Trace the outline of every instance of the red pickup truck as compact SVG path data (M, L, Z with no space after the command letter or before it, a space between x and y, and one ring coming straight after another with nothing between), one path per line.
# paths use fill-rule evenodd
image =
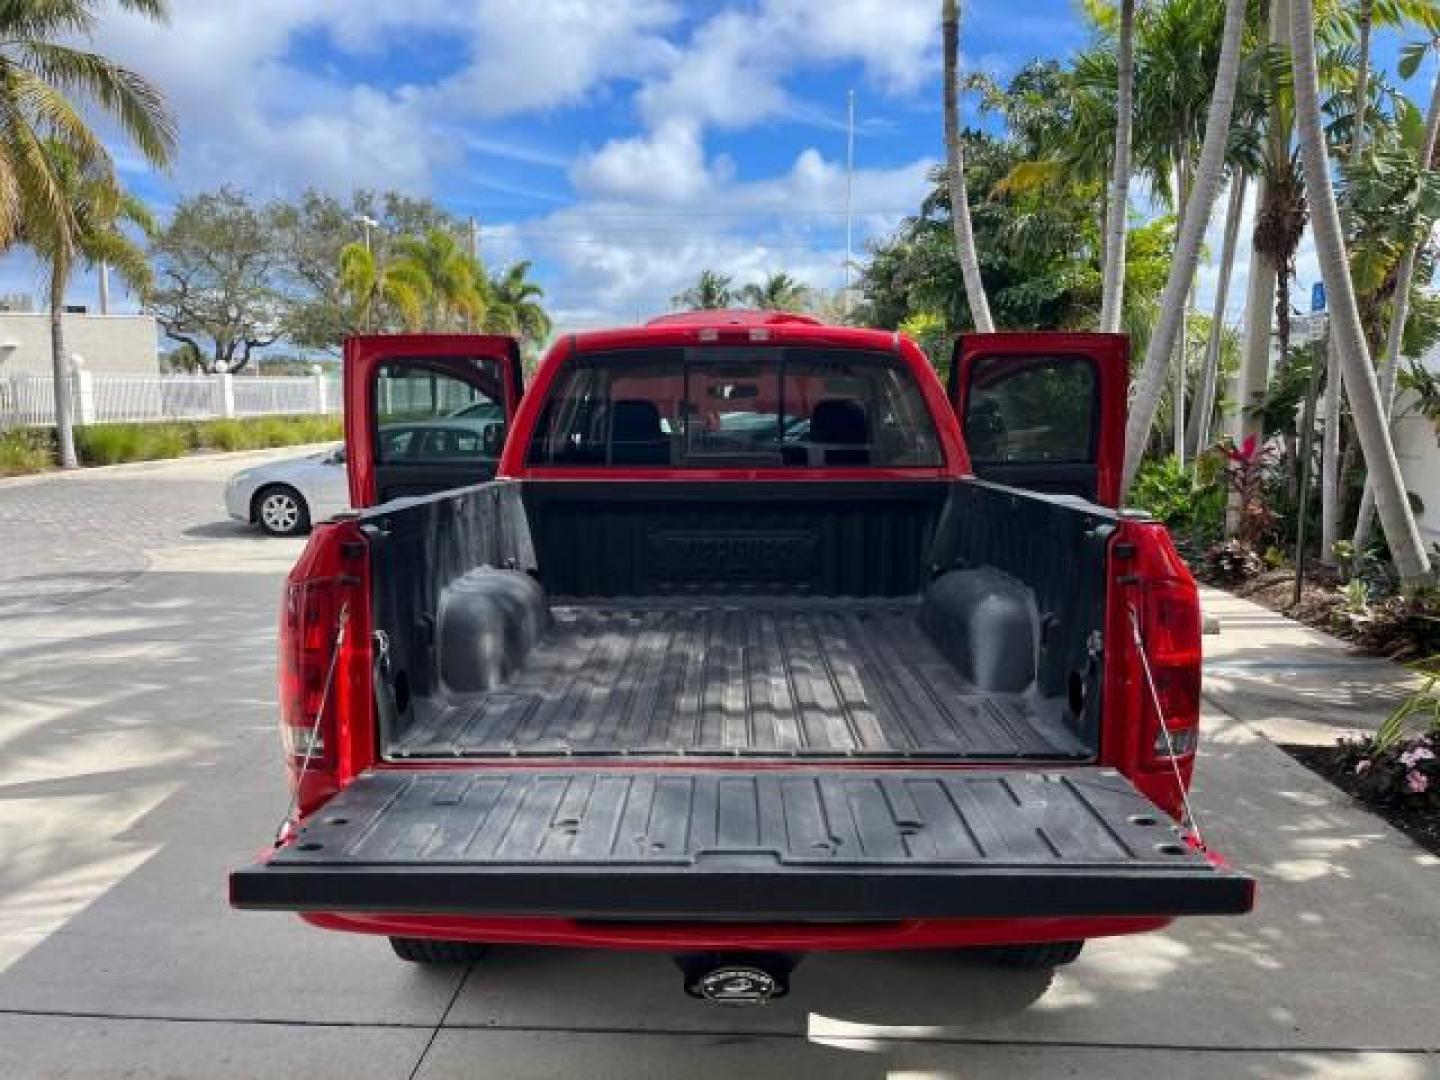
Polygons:
M1041 967L1075 959L1085 938L1157 930L1177 916L1246 913L1255 884L1207 851L1182 821L1200 720L1200 620L1195 584L1160 524L1116 508L1128 373L1124 338L1072 333L968 335L958 344L947 392L918 348L903 336L773 313L705 312L662 318L640 328L562 336L525 391L515 342L494 336L389 336L352 339L345 356L346 436L354 514L318 526L288 580L280 635L281 730L295 805L272 850L229 881L236 907L298 911L315 926L387 936L407 961L468 962L489 942L665 950L681 957L687 991L725 1003L783 994L795 956L817 949L977 948L998 962ZM422 454L393 434L439 416L462 422L450 444Z

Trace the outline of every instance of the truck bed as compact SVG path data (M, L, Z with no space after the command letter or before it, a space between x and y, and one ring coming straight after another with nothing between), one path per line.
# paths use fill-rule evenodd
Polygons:
M910 599L718 599L552 602L553 627L506 682L493 690L436 701L388 750L394 759L566 754L670 756L683 755L964 758L968 760L1085 759L1092 753L1061 721L1063 703L1034 693L978 693L940 653L917 620L920 602Z

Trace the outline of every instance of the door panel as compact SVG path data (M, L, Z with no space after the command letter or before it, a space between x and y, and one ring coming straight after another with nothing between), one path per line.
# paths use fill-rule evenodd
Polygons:
M345 350L346 435L351 501L359 509L396 498L423 495L493 479L504 437L523 391L518 344L507 335L370 335L348 339Z
M1111 507L1118 503L1123 458L1128 386L1128 340L1122 335L1069 332L1025 332L965 335L957 341L950 379L950 398L959 419L976 476L1029 490L1077 495Z

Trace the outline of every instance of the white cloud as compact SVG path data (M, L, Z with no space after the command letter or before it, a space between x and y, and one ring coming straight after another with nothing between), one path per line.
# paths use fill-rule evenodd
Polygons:
M843 282L845 167L810 148L801 152L786 171L774 177L742 181L689 156L690 175L705 177L685 190L671 185L663 202L650 190L602 189L588 174L583 178L591 198L545 217L487 233L487 248L494 260L540 255L552 270L549 293L564 326L620 324L666 309L670 297L692 283L702 269L717 269L741 285L782 270L815 288L834 289ZM926 158L894 168L856 170L852 205L857 209L854 248L858 253L866 239L893 230L901 214L873 212L915 206L928 189L927 175L935 162Z
M649 135L611 140L599 151L582 157L571 171L572 182L582 194L601 199L617 199L666 203L692 202L711 188L729 171L725 161L712 165L706 162L700 131L694 123L669 120Z
M858 62L869 80L887 94L913 92L935 72L938 25L934 4L917 0L768 0L755 9L723 10L698 26L687 45L672 52L664 76L648 80L636 97L642 113L651 124L683 120L726 127L743 127L771 117L802 118L811 110L801 102L793 101L784 84L788 75L801 68Z
M95 45L159 83L181 120L183 152L169 184L182 194L233 181L263 196L315 185L337 190L370 185L465 199L486 189L543 199L575 195L577 202L526 224L485 221L485 245L492 260L539 257L562 315L611 322L658 308L705 266L735 275L739 284L782 269L817 287L834 287L843 275L844 166L813 149L802 150L773 175L739 177L734 161L707 148L707 133L781 120L834 128L841 119L796 92L801 73L856 68L862 103L879 95L911 95L937 72L938 12L931 0L759 0L687 10L680 0L410 0L398 5L355 4L352 0L182 0L165 28L112 9L101 22ZM925 160L856 173L854 203L861 208L913 208L927 189ZM558 110L596 103L639 126L587 149L545 142L545 126ZM536 188L501 167L466 193L435 192L436 177L473 157L550 173ZM395 86L396 58L444 40L454 68ZM342 56L333 64L303 66L299 42L325 42ZM894 226L892 215L857 218L856 250L865 236ZM534 142L518 139L494 120L533 120Z
M480 116L502 116L578 103L594 87L611 79L632 78L657 69L673 52L662 34L680 18L679 6L662 0L595 3L582 0L480 0L469 27L474 57L464 72L446 82L436 99L461 113Z
M439 137L447 124L536 112L577 103L613 81L657 72L673 50L662 35L679 17L678 7L666 0L598 4L577 0L485 0L475 5L416 0L400 5L353 4L338 0L245 0L190 0L176 6L167 28L115 10L101 20L96 47L146 74L162 88L181 122L183 152L174 179L185 190L230 180L256 189L367 185L426 192L438 167L458 158L465 142ZM304 70L288 55L297 34L322 31L337 48L361 59L379 57L403 35L423 42L425 35L442 35L463 45L467 56L461 68L431 85L384 88L325 70ZM513 160L555 159L554 154L536 148L511 147ZM507 149L493 140L482 152Z

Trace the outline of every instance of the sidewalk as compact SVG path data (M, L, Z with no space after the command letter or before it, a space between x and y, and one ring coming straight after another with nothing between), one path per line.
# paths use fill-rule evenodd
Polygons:
M1404 666L1385 659L1356 654L1348 643L1300 623L1259 604L1214 588L1202 588L1202 607L1207 617L1219 619L1221 633L1204 637L1204 696L1214 705L1257 730L1273 742L1330 745L1339 737L1373 731L1419 683L1419 678Z

